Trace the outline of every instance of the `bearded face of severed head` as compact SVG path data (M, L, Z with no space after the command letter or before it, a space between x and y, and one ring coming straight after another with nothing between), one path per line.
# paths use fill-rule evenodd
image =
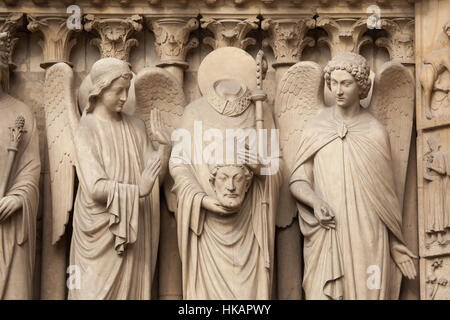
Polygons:
M218 200L221 205L230 209L239 210L243 203L246 194L251 184L253 176L252 172L247 167L239 165L227 165L223 166L217 166L211 171L210 182L216 194Z

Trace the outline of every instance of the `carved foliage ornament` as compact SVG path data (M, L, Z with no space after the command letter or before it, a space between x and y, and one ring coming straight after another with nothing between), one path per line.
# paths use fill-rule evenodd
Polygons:
M169 18L159 20L151 21L150 25L155 35L155 43L157 52L160 57L161 61L166 62L174 61L183 63L189 50L195 48L199 45L199 41L196 37L190 38L190 33L199 28L198 20L193 18L188 20L185 19Z
M138 15L134 15L126 18L100 18L93 15L86 15L85 20L86 22L84 26L85 30L89 32L95 30L101 38L92 39L91 44L97 46L100 52L101 58L114 57L128 62L131 48L138 45L138 41L131 37L134 33L142 30L142 17Z
M381 19L381 28L387 31L388 35L387 37L383 37L376 40L376 46L385 47L388 51L392 60L400 62L413 64L415 59L414 46L414 19L406 18L399 18L395 19Z
M276 62L272 65L276 66L284 64L291 65L300 60L303 49L307 46L314 46L315 42L311 37L304 37L308 30L315 27L315 19L281 19L277 20L269 19L262 20L261 28L264 30L269 32L270 37L263 40L263 46L266 47L270 46L274 53Z
M1 63L8 65L13 66L12 57L14 53L15 46L17 43L18 39L16 36L17 32L23 21L23 13L16 13L10 15L6 17L0 17L0 55Z
M205 44L210 45L214 50L222 47L229 46L237 47L245 50L248 46L257 44L255 38L246 37L247 33L258 28L258 24L259 20L256 18L249 18L244 20L234 19L223 19L203 18L201 21L201 27L209 30L214 34L214 38L210 37L206 37L203 41Z
M443 277L438 277L436 274L436 270L442 268L443 266L443 260L444 259L440 258L439 259L435 259L431 264L430 269L430 271L426 278L426 282L429 286L430 290L428 296L430 300L434 300L436 296L437 290L441 287L445 288L446 286L450 285L450 281L447 278Z
M327 33L329 37L322 37L318 39L318 43L325 43L330 49L332 57L345 52L350 52L359 53L361 47L366 44L372 43L372 39L368 36L363 36L364 32L367 31L367 19L363 18L359 19L355 18L340 18L318 17L316 27L322 27Z
M81 29L67 29L67 17L37 17L28 15L28 19L29 23L27 27L29 31L34 32L39 31L43 39L39 43L43 52L43 63L40 64L43 68L47 67L55 62L68 62L69 60L71 50L75 45L77 41L71 37L74 31L81 31Z

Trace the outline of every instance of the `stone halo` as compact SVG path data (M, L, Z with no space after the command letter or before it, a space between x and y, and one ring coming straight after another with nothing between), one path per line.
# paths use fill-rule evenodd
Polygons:
M203 95L207 94L209 89L219 80L226 79L235 79L246 85L249 90L253 90L256 89L256 61L250 54L243 50L235 47L224 47L215 50L208 54L203 60L198 69L198 84L201 94Z

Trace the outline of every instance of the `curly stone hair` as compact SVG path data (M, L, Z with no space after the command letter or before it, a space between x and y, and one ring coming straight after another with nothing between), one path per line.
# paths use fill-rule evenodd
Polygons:
M331 91L331 73L336 70L344 70L351 74L354 78L359 86L360 92L360 99L366 98L369 92L371 87L370 70L369 66L365 58L358 54L351 52L347 52L336 56L328 63L324 70L324 76L327 86Z
M217 165L213 166L210 170L210 174L209 181L212 186L214 186L215 182L216 176L220 168L224 167L233 166L240 167L244 169L245 180L248 182L252 180L253 176L253 173L247 166L243 165L239 165L225 164L223 165Z

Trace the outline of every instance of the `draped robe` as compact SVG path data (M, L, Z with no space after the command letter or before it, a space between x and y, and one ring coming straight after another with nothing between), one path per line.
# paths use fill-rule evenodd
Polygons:
M5 192L5 196L15 196L20 199L22 208L10 215L5 221L0 223L0 299L32 299L32 288L35 259L36 235L36 223L39 198L39 189L40 165L38 133L34 117L31 111L26 105L10 96L4 95L0 100L0 109L2 116L0 120L0 173L4 174L8 156L8 150L10 138L9 127L14 126L17 117L22 115L25 119L24 133L18 148Z
M450 184L449 180L450 172L450 151L438 151L431 153L433 160L432 162L434 170L426 166L426 178L429 182L424 195L425 201L428 205L428 211L425 231L431 234L437 232L445 232L450 226Z
M254 176L241 208L237 213L225 216L210 212L200 206L205 195L217 198L209 181L210 173L208 164L203 161L194 161L193 151L190 159L183 159L176 154L174 146L169 166L175 184L173 189L177 195L178 207L176 213L178 241L182 265L183 299L269 299L272 289L275 219L280 173L267 176ZM240 110L236 112L225 107L219 112L210 105L207 98L203 97L187 106L183 115L181 127L189 132L193 140L197 139L198 144L194 144L194 149L204 145L194 133L194 121L201 121L203 132L212 128L220 130L225 138L225 129L247 129L255 127L254 105L249 106L245 111ZM264 128L274 128L273 118L268 108L264 113ZM263 203L267 203L267 212L263 207Z
M80 286L69 291L69 299L150 299L152 280L156 261L159 233L159 184L157 179L150 195L140 198L138 184L141 175L149 158L156 156L146 132L144 123L137 118L123 114L120 121L104 121L89 113L85 113L80 121L75 138L75 144L77 156L77 174L80 182L74 207L73 230L70 258L70 265L75 266L80 272Z
M385 128L367 111L363 109L357 116L344 122L335 118L333 107L325 109L307 123L301 136L295 164L289 184L299 181L306 181L318 196L330 206L335 215L336 228L328 230L321 227L312 212L298 202L300 228L304 236L304 256L305 264L303 285L307 299L383 299L394 298L397 293L390 291L397 279L399 270L394 264L390 256L389 232L403 243L401 228L401 211L395 188L391 160L389 137Z

